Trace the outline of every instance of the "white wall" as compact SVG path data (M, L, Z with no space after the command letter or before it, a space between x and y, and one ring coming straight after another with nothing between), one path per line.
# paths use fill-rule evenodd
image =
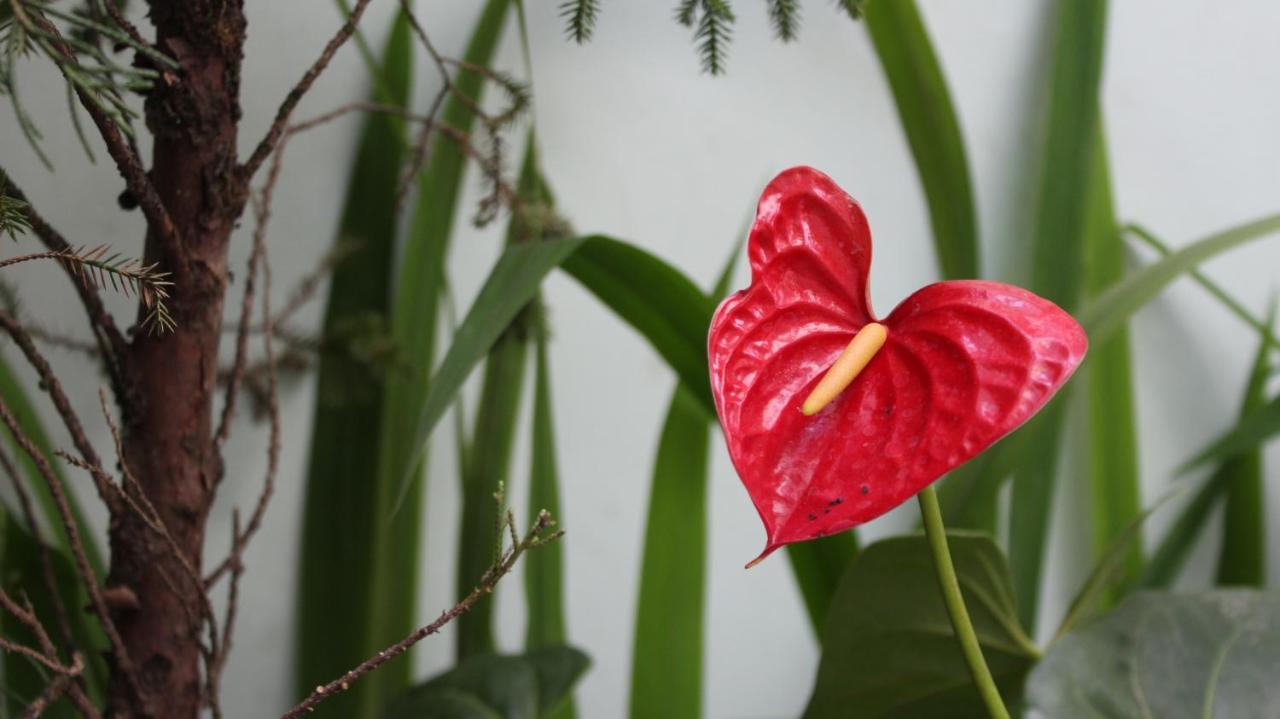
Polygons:
M554 2L528 3L536 120L547 171L564 212L580 230L605 232L634 241L709 284L767 179L786 166L804 163L823 168L862 202L878 242L872 293L881 312L935 276L925 206L892 103L864 30L821 0L808 1L800 43L784 46L770 39L763 3L741 1L726 78L701 76L688 31L672 22L670 3L605 2L595 41L583 48L565 41ZM1280 46L1273 42L1280 6L1263 1L1234 3L1130 1L1112 4L1104 101L1119 213L1181 244L1214 230L1280 209ZM552 356L562 472L571 635L596 661L579 694L583 717L622 717L626 705L635 586L653 450L673 380L647 345L563 275L546 285L556 333ZM987 270L1011 278L1025 255L1051 2L959 3L921 0L957 104L973 170ZM805 699L818 655L781 555L749 573L741 568L763 541L755 513L717 442L713 466L706 683L708 717L794 716ZM1177 464L1232 420L1255 343L1252 333L1186 280L1139 315L1134 334L1145 496L1157 497ZM313 390L304 381L284 393L285 447L278 490L265 528L248 554L249 574L225 703L229 716L270 716L287 704L294 557ZM104 156L87 170L63 110L63 90L52 74L33 66L23 79L27 103L40 118L58 173L43 170L4 114L0 161L71 241L139 251L140 217L113 209L120 185ZM276 206L270 244L279 298L331 242L356 125L350 120L293 142ZM329 2L250 2L242 145L257 141L282 95L334 30L338 17ZM447 426L434 437L421 610L431 617L450 603L457 495ZM1057 540L1044 617L1051 623L1085 570L1088 529L1065 509L1083 505L1084 481L1067 475L1053 531ZM243 421L229 451L228 479L209 528L210 558L227 546L231 506L251 506L264 468L265 433ZM1272 239L1210 263L1206 270L1259 312L1279 279L1280 244ZM53 267L5 270L5 279L20 284L29 313L56 329L84 332L74 297ZM354 51L347 49L299 110L306 117L363 96L365 74ZM464 297L474 292L498 245L497 227L481 231L462 226L452 259ZM426 27L446 54L459 55L475 11L472 3L419 2ZM57 363L99 443L108 441L95 409L96 372L81 360L61 356ZM524 633L517 577L499 598L502 644L514 651ZM448 665L452 636L426 642L416 655L423 674ZM377 45L395 4L382 0L370 10L364 26ZM867 526L864 538L897 531L911 518L909 508ZM497 65L524 74L517 38L509 32ZM515 496L523 497L527 451L523 439L515 460ZM1275 515L1277 451L1268 454L1269 506ZM1280 579L1280 539L1271 537L1270 578ZM417 96L428 99L438 84L424 66ZM233 252L242 269L249 239L242 229ZM1196 570L1203 577L1214 547L1205 547ZM302 314L312 326L320 317L317 303Z

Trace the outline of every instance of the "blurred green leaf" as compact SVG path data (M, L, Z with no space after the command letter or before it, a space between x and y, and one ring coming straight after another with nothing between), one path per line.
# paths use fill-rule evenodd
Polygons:
M1187 245L1170 255L1129 275L1083 307L1077 316L1093 343L1102 342L1130 316L1161 292L1168 284L1219 254L1280 231L1280 214L1275 214L1224 230Z
M454 668L412 689L393 703L383 715L383 719L542 719L550 716L566 699L573 686L589 668L590 660L582 651L566 646L549 646L521 655L476 654Z
M57 598L49 591L41 558L41 547L16 515L0 503L0 584L9 595L20 602L27 597L52 640L64 649L59 660L69 665L71 661L60 627L58 601L67 620L73 644L81 653L85 662L84 677L86 692L92 701L100 702L107 675L104 653L107 647L106 639L93 617L83 610L90 601L73 563L63 550L47 546ZM5 652L0 662L4 695L0 702L0 713L18 716L30 701L36 698L52 678L47 669L26 658L10 652ZM0 612L0 629L6 639L32 647L40 646L29 630L6 612ZM41 717L80 717L79 713L64 699L54 703Z
M1260 446L1255 446L1225 459L1203 485L1168 531L1145 570L1141 584L1150 588L1166 588L1174 582L1203 531L1213 508L1222 497L1232 491L1237 491L1235 509L1229 509L1223 524L1224 541L1219 555L1217 577L1219 584L1246 584L1258 586L1262 583L1265 549L1263 508L1265 504L1261 496L1262 468ZM1241 418L1247 417L1263 405L1265 385L1270 374L1269 360L1272 337L1270 331L1275 309L1273 304L1249 375L1241 404Z
M965 148L945 78L914 0L882 0L867 4L864 21L894 96L900 120L913 154L928 203L936 253L943 275L948 278L974 278L980 275L976 220Z
M954 636L942 598L928 545L923 535L893 537L866 547L841 579L823 630L823 652L805 718L952 719L987 716ZM1008 567L997 545L984 535L951 532L947 537L961 589L988 665L1006 702L1017 700L1025 677L1039 653L1019 627Z
M670 404L655 457L647 515L633 647L630 717L700 717L702 712L702 679L706 573L707 501L711 418L688 386L679 381ZM712 301L726 293L741 251L741 239L735 244L711 292Z
M653 469L634 638L629 716L633 718L697 718L702 714L703 618L705 609L708 457L711 423L704 409L684 384L676 387L665 421Z
M858 553L858 543L853 530L813 540L787 545L786 550L790 565L806 609L807 616L816 636L820 641L823 637L822 629L841 578Z
M397 354L397 371L388 374L384 387L381 441L378 460L376 524L381 530L370 559L375 562L374 606L383 607L375 633L380 647L409 632L414 625L418 556L421 539L421 500L426 447L415 439L415 421L422 411L435 358L441 300L444 290L444 267L462 186L465 156L455 140L438 133L431 143L429 160L416 179L418 192L403 251L394 271L394 300L391 313L391 335ZM462 61L472 67L490 66L511 7L511 0L489 0L480 8ZM461 66L452 78L457 93L447 97L439 119L461 133L471 133L476 118L472 106L483 98L486 83L481 74ZM397 688L407 685L410 662L397 662ZM490 499L484 507L491 520L495 508ZM410 511L392 512L402 502L412 507Z
M1280 685L1275 680L1275 669L1280 663L1280 594L1241 590L1225 590L1193 595L1179 595L1145 592L1134 595L1107 616L1054 642L1027 682L1028 704L1048 719L1158 717L1162 719L1200 719L1204 717L1259 717L1271 715L1280 704Z
M382 401L389 305L388 289L396 234L395 195L405 147L404 126L398 118L379 113L367 115L363 123L336 242L352 248L333 269L323 328L327 349L320 358L305 496L295 621L295 690L304 695L411 630L417 546L396 547L405 574L386 575L379 552L385 552L386 512L380 512L380 489L366 480L378 465L383 412ZM408 683L409 661L398 661L323 705L321 716L371 717L383 698ZM411 29L404 14L397 14L384 51L385 86L394 94L374 98L403 107L408 103L412 61ZM416 524L416 515L399 520ZM394 588L379 585L383 581L394 582Z
M60 462L54 460L54 450L36 409L32 403L22 382L10 367L4 357L0 354L0 394L24 432L45 457L49 458L55 474L66 487L67 481ZM37 509L48 527L61 527L61 517L45 479L7 430L0 430L9 452L25 479L24 485L33 496ZM97 533L86 523L74 493L68 493L68 500L90 565L99 578L105 577L105 567L97 539ZM51 532L52 546L65 551L69 549L63 531Z
M715 407L711 397L706 355L706 338L715 304L684 274L656 256L630 244L607 237L592 237L564 262L563 269L647 339L673 369L710 416L715 417Z
M563 527L564 521L560 507L552 394L545 327L537 326L535 330L535 385L532 427L528 521L531 526L544 509ZM525 558L525 577L528 617L526 632L526 649L564 642L566 637L563 597L563 574L561 545L556 541ZM538 325L545 321L545 314L538 305Z
M1042 156L1034 224L1031 289L1071 312L1079 302L1084 276L1085 239L1089 226L1097 143L1100 137L1099 88L1102 76L1107 0L1064 0L1058 3L1052 53L1046 140ZM1009 536L1010 560L1023 626L1033 627L1037 612L1044 551L1048 530L1068 387L1028 424L1021 455L1015 463Z
M494 345L510 323L534 296L543 278L588 239L584 236L523 243L506 248L493 267L459 327L450 346L430 382L427 396L416 424L414 447L420 452L432 430L452 403L467 376ZM395 505L398 510L411 483L408 475L400 478L400 495Z
M1121 579L1136 577L1143 567L1142 533L1129 530L1142 512L1138 457L1137 427L1134 404L1129 334L1124 324L1111 337L1091 347L1082 369L1086 391L1083 398L1087 405L1087 434L1090 501L1089 519L1093 532L1093 556L1096 563L1111 557L1115 546L1127 547L1117 569ZM1094 150L1093 174L1089 184L1090 190L1085 241L1085 294L1094 297L1124 278L1126 267L1126 249L1115 219L1105 141L1100 136ZM1103 604L1109 604L1112 597L1102 596Z
M482 581L497 555L501 539L495 531L495 518L502 507L495 505L494 498L509 481L511 455L515 439L523 390L528 345L532 334L540 331L535 287L529 302L509 323L488 353L474 431L463 470L463 502L456 590L460 599ZM474 654L494 652L493 600L486 597L477 602L471 611L457 619L457 656L460 661ZM528 208L551 199L539 174L535 140L529 132L516 191L518 199ZM541 228L530 227L523 214L513 214L507 229L506 246L513 248L542 242Z
M1259 446L1280 430L1280 396L1277 396L1243 417L1235 427L1224 434L1182 466L1181 471L1186 471L1214 460L1221 460L1242 453Z

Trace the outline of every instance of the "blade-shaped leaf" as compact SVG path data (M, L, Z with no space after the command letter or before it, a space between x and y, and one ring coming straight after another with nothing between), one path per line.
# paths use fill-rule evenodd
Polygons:
M493 267L459 327L441 363L431 379L427 396L415 425L415 441L411 444L420 452L431 432L453 401L466 378L494 344L505 329L534 296L543 278L588 239L584 236L523 243L506 248ZM400 496L394 506L398 510L409 487L409 475L401 477Z
M1099 139L1099 89L1102 73L1107 0L1075 0L1058 3L1051 68L1047 134L1041 161L1039 189L1036 202L1031 289L1071 312L1077 306L1082 288L1084 241L1088 226L1096 143ZM1025 626L1032 626L1037 612L1043 554L1047 534L1067 391L1062 393L1041 415L1028 424L1026 444L1015 468L1010 523L1010 558L1017 594L1020 598L1019 611Z
M437 134L428 163L417 178L418 194L402 257L395 272L395 292L391 315L391 337L397 352L398 371L390 373L385 384L376 489L378 495L375 524L380 530L370 558L375 566L372 605L381 608L374 631L379 647L409 632L414 625L418 551L421 543L421 504L424 446L414 445L414 421L422 409L435 356L441 297L444 291L444 264L461 188L465 156L454 140ZM463 60L472 67L490 66L511 5L510 0L489 0L479 12ZM461 133L470 133L475 121L472 103L482 100L485 83L480 74L463 66L452 79L457 93L447 98L440 118ZM392 668L397 673L384 695L408 685L410 662L402 661ZM410 477L405 500L411 511L391 512L404 476Z
M820 641L823 636L822 629L830 606L844 572L858 554L858 542L852 530L809 541L791 544L786 547L787 555L811 625Z
M1102 619L1056 641L1029 677L1027 688L1029 704L1048 719L1156 717L1163 719L1200 719L1204 717L1259 717L1273 715L1280 702L1280 685L1275 680L1275 667L1280 664L1280 594L1241 590L1222 590L1195 595L1177 595L1147 592L1136 594Z
M648 511L633 648L630 705L631 718L666 717L700 717L702 712L703 623L706 579L706 508L708 455L711 426L707 415L690 390L681 384L676 389L665 421L654 466Z
M397 591L384 594L378 584L380 534L385 526L385 513L378 513L380 491L365 480L378 465L389 302L388 289L396 231L395 194L405 147L403 123L387 114L370 114L364 121L350 178L337 241L352 248L333 269L324 322L325 351L319 365L304 509L296 611L295 688L305 694L409 631L403 611L383 603L387 595L413 594L414 547L396 548L409 557L408 576L395 576ZM320 710L323 716L370 717L384 693L407 681L409 662L401 661L326 703ZM377 99L404 107L408 100L412 58L411 28L402 13L396 19L384 50L385 85L394 95ZM386 622L388 611L399 621Z
M59 462L54 460L53 447L38 414L18 376L14 374L4 357L0 355L0 394L19 424L35 446L49 459L55 473L66 487L66 479ZM61 519L45 479L7 430L0 430L10 454L25 478L25 486L32 494L46 527L61 527ZM105 567L95 533L85 521L74 493L68 493L68 500L90 565L98 577L105 577ZM49 532L48 540L58 549L67 550L67 541L63 532Z
M1128 531L1141 512L1136 423L1128 329L1122 325L1109 339L1093 345L1082 369L1086 380L1084 399L1087 404L1087 431L1090 502L1090 519L1093 529L1093 556L1098 563L1117 545L1121 537L1129 537L1120 568L1120 579L1135 577L1143 568L1143 550L1140 532ZM1124 278L1126 251L1114 215L1106 147L1100 137L1095 146L1086 231L1085 293L1094 296Z
M536 300L519 312L489 351L472 440L463 469L463 502L456 590L460 599L482 580L497 555L501 539L495 531L495 497L507 483L521 400L530 333L539 332ZM475 654L494 651L493 602L485 597L458 620L457 653L459 661ZM549 204L551 199L539 174L535 140L529 132L517 189L518 198L527 208L539 203ZM542 241L544 228L528 225L525 214L514 214L508 226L506 242L508 247Z
M564 262L563 269L646 338L675 371L679 377L711 416L715 415L710 389L706 355L707 332L715 305L687 276L657 257L635 246L608 237L592 237Z
M529 524L536 522L539 513L545 509L562 527L565 521L560 508L552 398L545 329L535 328L536 338L534 406L533 410L528 517ZM527 649L564 642L566 637L563 601L563 563L560 543L554 543L527 557L524 568L528 616L525 644Z
M41 547L15 514L0 504L0 583L9 596L20 602L28 596L38 617L54 642L64 649L59 661L70 663L60 624L58 604L48 588L41 557ZM56 547L46 547L52 569L54 587L75 648L80 651L86 664L83 676L88 696L94 701L100 701L107 676L107 667L103 657L108 643L91 614L79 610L89 604L89 597L70 558ZM17 716L38 696L52 678L47 669L20 655L6 651L2 659L4 697L0 701L0 712ZM6 639L33 647L39 646L29 630L4 611L0 616L0 629ZM77 717L81 715L66 700L54 703L41 717Z
M1280 396L1277 396L1241 419L1238 424L1182 465L1182 472L1209 462L1237 455L1257 447L1280 431Z
M927 542L921 535L886 539L866 547L843 576L824 627L821 658L815 685L804 716L810 718L935 719L985 716L984 704L976 691L949 622ZM1014 700L1020 693L1023 680L1039 653L1019 627L1007 563L997 546L986 536L968 533L948 533L948 541L962 592L987 663L1005 700Z
M900 120L912 151L928 203L936 253L943 275L948 278L977 278L980 272L975 213L965 148L945 78L914 0L868 3L864 21L894 96Z

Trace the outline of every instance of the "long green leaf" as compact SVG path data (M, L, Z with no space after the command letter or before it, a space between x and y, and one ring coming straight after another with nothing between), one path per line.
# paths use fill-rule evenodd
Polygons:
M943 275L951 279L979 277L980 270L975 213L965 148L945 78L914 0L893 0L867 3L864 21L894 96L900 120L912 151L928 203L936 253Z
M0 504L0 564L3 568L0 585L10 596L18 599L29 598L38 617L56 644L65 648L55 598L50 594L43 569L40 546L18 517ZM107 670L103 652L107 649L106 639L93 617L80 609L88 604L89 599L72 561L58 547L46 547L53 572L53 582L71 633L70 639L83 656L86 666L83 676L90 701L101 701ZM0 698L0 714L17 716L44 689L52 678L46 669L25 657L6 651L0 663L4 696ZM29 630L6 612L0 614L0 627L6 639L30 646L39 646ZM41 716L54 717L79 717L79 713L64 700L55 703ZM69 662L69 652L60 657Z
M673 394L661 435L654 464L648 508L633 648L630 717L699 717L702 711L703 619L705 607L708 468L708 453L712 420L689 387L681 381ZM711 292L710 301L727 293L742 247L736 242Z
M464 466L462 524L460 532L457 593L460 599L469 593L491 567L502 540L494 531L496 512L494 498L506 484L510 473L510 458L516 433L530 334L541 332L538 301L534 298L513 319L490 350L486 364L475 428ZM484 598L458 620L457 649L458 661L495 650L492 600ZM551 197L540 175L534 136L530 130L518 182L517 197L527 207L551 204ZM508 226L506 243L509 248L542 241L544 228L527 224L527 214L514 214Z
M414 445L414 421L423 409L435 356L441 297L444 291L444 265L462 184L465 157L455 141L439 134L432 145L430 160L418 177L418 194L403 253L395 273L395 292L391 315L392 339L397 352L398 370L388 376L384 391L382 431L376 487L378 494L375 523L380 530L370 558L375 564L374 605L382 608L372 635L380 647L409 632L414 627L418 556L421 539L421 503L425 446ZM464 57L472 67L490 66L510 8L510 0L489 0L479 12ZM452 78L459 95L450 96L442 109L442 120L463 133L470 132L476 119L467 98L479 103L486 85L481 75L464 67ZM387 696L408 685L410 665L406 660L393 667L394 672L379 678L387 685L380 693ZM407 512L391 512L403 479L410 476L404 500L412 508Z
M1091 347L1083 369L1086 381L1088 464L1094 561L1101 561L1123 537L1129 537L1118 569L1121 579L1135 577L1143 568L1143 550L1140 532L1131 532L1134 521L1142 513L1138 464L1137 428L1134 405L1129 337L1127 328L1122 327L1109 338ZM1124 278L1126 251L1115 220L1105 142L1100 138L1095 146L1086 237L1085 291L1088 296L1095 296ZM1104 604L1112 598L1103 597Z
M66 478L59 462L54 461L53 447L37 412L20 380L13 372L4 357L0 355L0 392L18 423L33 443L51 462L55 475L66 485ZM32 493L47 527L61 527L61 518L46 481L26 454L7 431L0 431L12 457L16 462L26 481L25 487ZM89 563L98 577L105 577L105 566L95 533L86 522L74 494L68 493L68 499ZM69 546L62 531L49 533L52 546L67 551Z
M1171 282L1217 255L1280 231L1280 214L1275 214L1221 231L1185 246L1176 252L1130 275L1084 306L1076 316L1094 344L1103 341L1131 315L1156 296Z
M1280 430L1280 394L1246 416L1234 427L1182 465L1181 471L1186 471L1214 460L1234 456L1259 446Z
M646 338L675 371L710 416L716 415L711 397L706 355L706 339L714 304L687 276L664 261L637 247L608 237L592 237L564 262L563 269Z
M1084 248L1096 146L1099 136L1099 88L1101 80L1107 4L1105 0L1062 0L1058 5L1051 74L1047 133L1036 205L1031 289L1071 312L1077 305L1082 288ZM1031 626L1037 611L1043 553L1048 529L1065 400L1061 395L1029 427L1027 446L1015 470L1010 521L1010 558L1020 614L1025 626Z
M1223 522L1223 539L1218 559L1216 581L1219 586L1251 586L1261 588L1265 583L1266 561L1266 505L1261 447L1255 446L1226 460L1218 471L1226 488L1226 501ZM1267 317L1266 330L1251 370L1242 402L1241 415L1247 416L1259 410L1265 402L1265 388L1271 372L1270 353L1276 309L1274 300Z
M681 383L675 391L665 421L654 466L647 520L633 649L630 714L633 719L656 717L695 718L701 715L705 589L707 477L710 421L693 393Z
M390 611L400 618L402 612L380 602L386 595L376 587L379 560L369 552L378 546L386 515L378 514L379 489L365 480L378 465L381 436L383 372L389 305L388 289L396 232L395 194L405 146L403 123L389 115L377 114L365 118L349 183L337 241L353 248L333 270L324 322L325 351L320 360L306 489L295 621L295 691L305 695L383 646L378 628L386 623L381 614ZM399 660L375 677L326 702L320 713L334 717L371 717L385 693L408 678L409 662ZM405 17L398 14L384 50L385 84L395 95L375 98L401 106L407 106L412 60L411 30ZM412 595L414 582L411 572L397 590ZM397 549L411 555L411 546Z
M520 312L534 296L543 278L586 241L587 236L521 243L507 248L494 265L459 327L449 348L430 382L428 394L416 423L414 446L420 451L435 426L452 403L466 378ZM393 511L397 512L410 485L410 476L401 477L400 494Z

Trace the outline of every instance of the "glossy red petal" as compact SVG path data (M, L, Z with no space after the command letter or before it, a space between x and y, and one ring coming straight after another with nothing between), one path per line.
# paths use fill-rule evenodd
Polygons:
M804 400L861 326L874 319L867 304L865 278L871 252L865 219L855 203L822 174L806 167L785 172L767 188L748 244L753 270L752 287L725 300L713 318L709 340L712 387L731 457L765 525L768 537L765 555L782 545L847 530L889 511L1027 420L1063 385L1082 359L1088 342L1076 321L1052 303L1017 287L984 281L943 282L925 287L904 301L883 322L889 330L885 345L853 384L817 415L808 418L799 411Z

